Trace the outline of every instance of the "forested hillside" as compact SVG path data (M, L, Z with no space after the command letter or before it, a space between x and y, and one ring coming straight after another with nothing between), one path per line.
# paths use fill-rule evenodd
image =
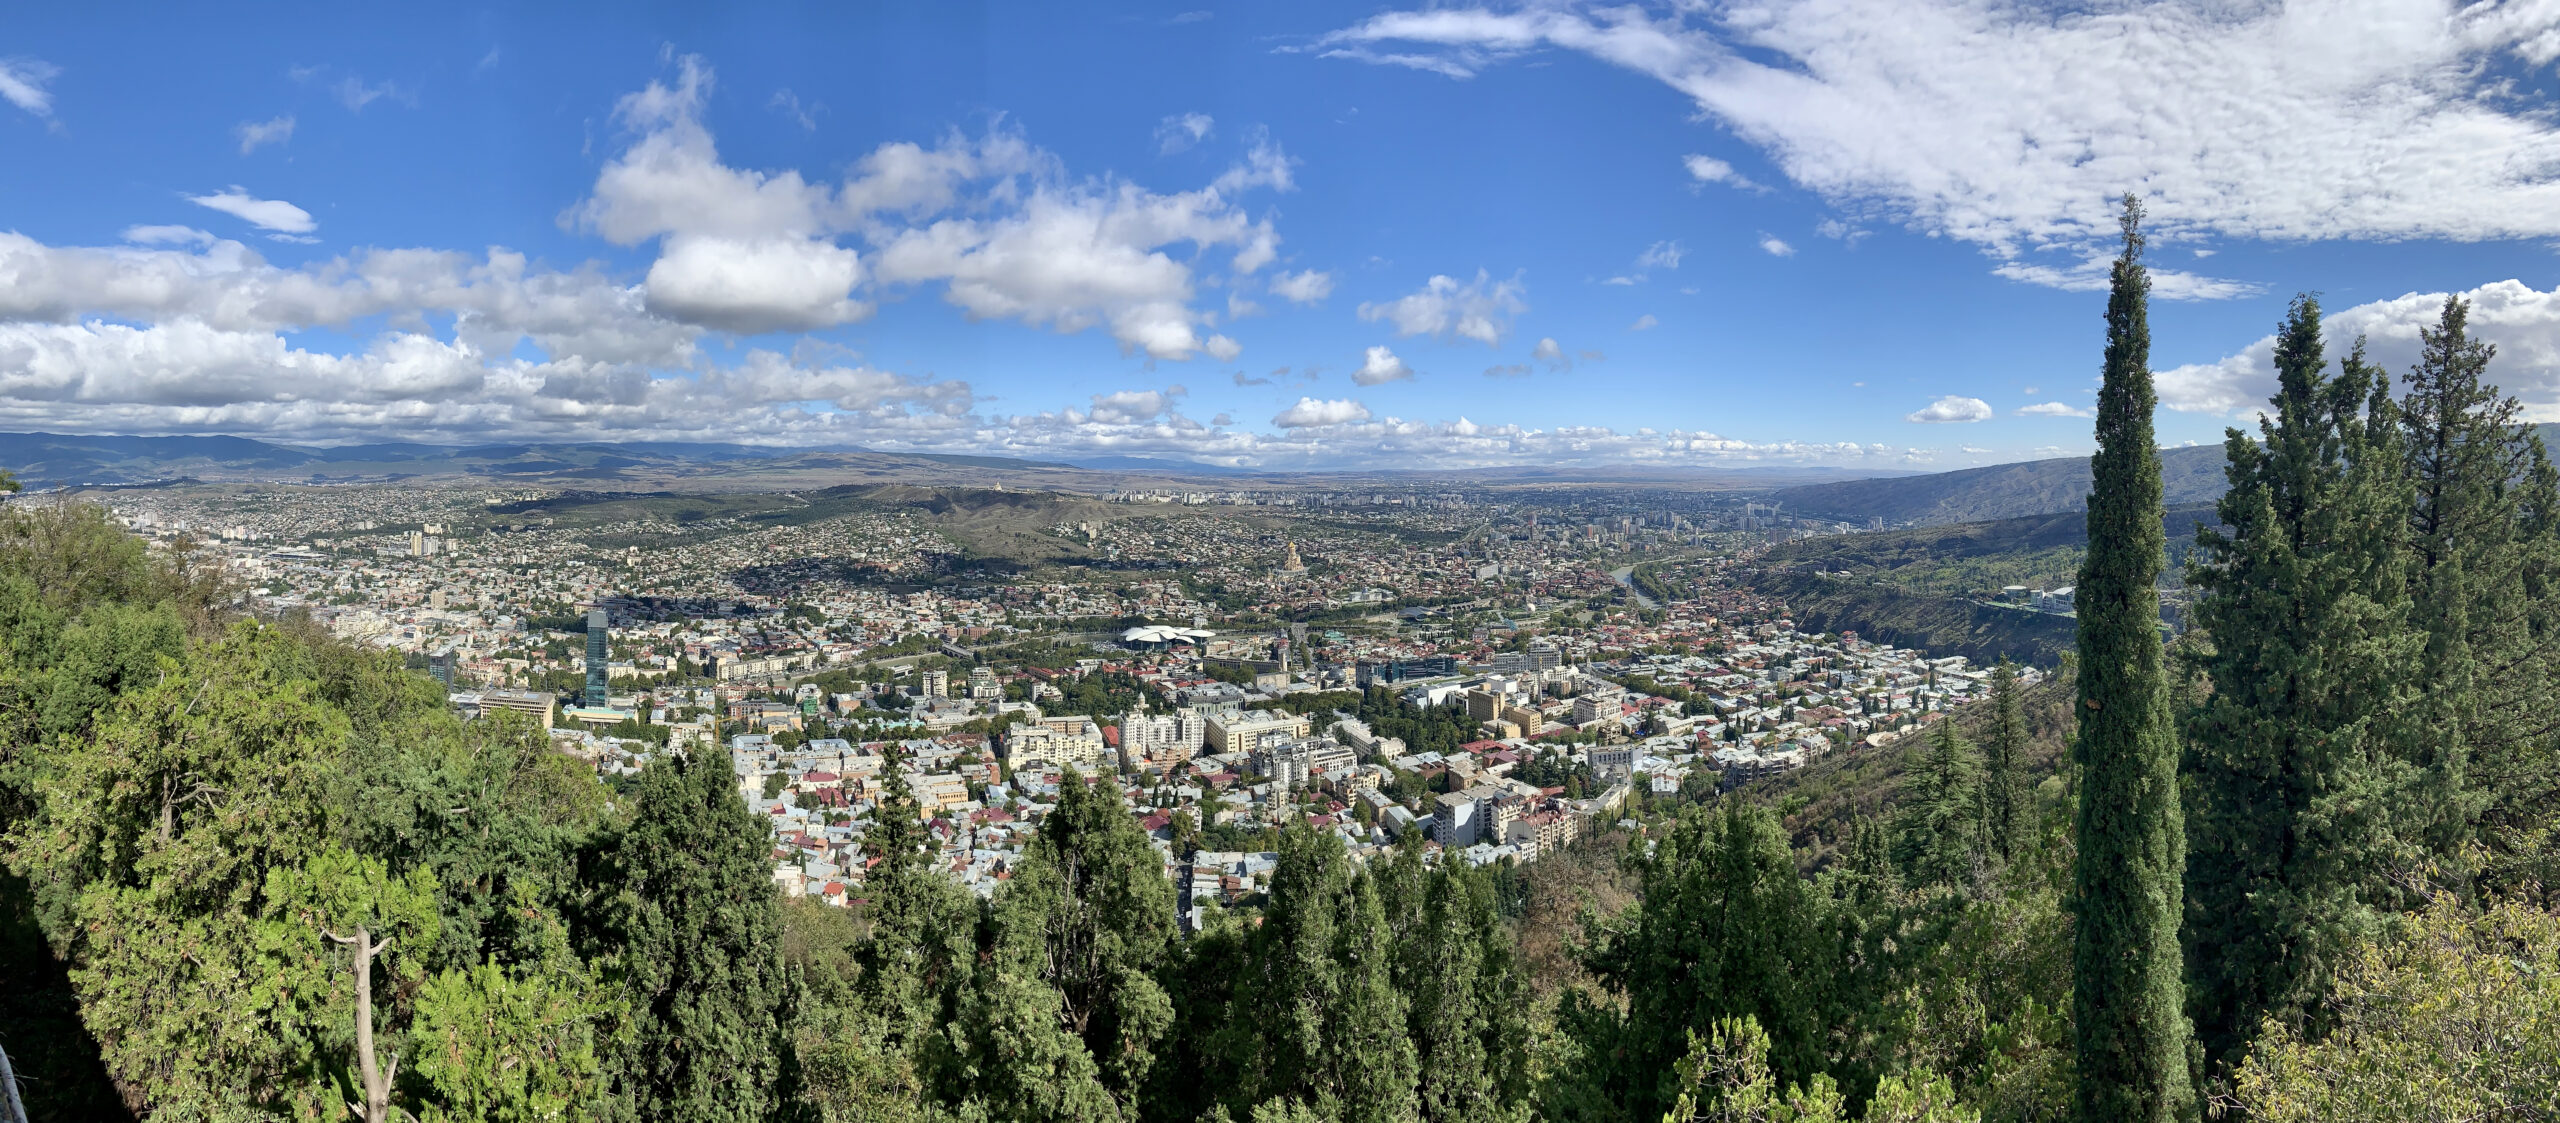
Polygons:
M2089 460L2075 456L1938 473L1810 484L1775 491L1769 498L1789 513L1863 523L1879 517L1889 526L1969 523L2070 513L2083 509L2090 489ZM2225 490L2223 450L2215 445L2160 450L2159 458L2166 504L2172 508L2213 503ZM2546 443L2560 437L2560 423L2543 423L2534 430Z

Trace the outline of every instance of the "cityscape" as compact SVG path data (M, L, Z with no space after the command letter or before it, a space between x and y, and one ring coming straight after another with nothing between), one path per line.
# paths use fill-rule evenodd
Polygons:
M1295 4L870 2L141 5L13 9L0 43L0 1123L2552 1123L2560 1093L2560 0L1301 0Z

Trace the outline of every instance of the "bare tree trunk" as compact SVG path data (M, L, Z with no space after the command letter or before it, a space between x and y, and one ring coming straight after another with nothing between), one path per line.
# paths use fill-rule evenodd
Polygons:
M30 1123L20 1098L17 1081L4 1049L0 1049L0 1123Z
M396 1059L388 1070L377 1063L374 1041L371 999L371 962L392 941L388 937L378 942L370 941L368 927L359 925L351 938L328 933L328 939L355 948L356 1002L355 1022L359 1071L365 1098L361 1113L365 1123L389 1123L388 1095L392 1076L396 1071Z

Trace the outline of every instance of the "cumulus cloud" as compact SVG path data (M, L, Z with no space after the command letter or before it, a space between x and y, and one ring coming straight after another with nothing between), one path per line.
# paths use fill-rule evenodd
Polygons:
M241 155L248 155L257 148L269 144L281 144L289 141L297 124L293 115L282 115L265 121L243 122L234 129Z
M1939 398L1925 407L1906 416L1906 421L1916 423L1964 423L1988 420L1994 415L1993 409L1982 399L1948 394Z
M1483 373L1485 377L1496 378L1527 377L1532 373L1532 367L1525 363L1516 363L1512 364L1499 364L1486 368Z
M823 329L867 316L870 307L846 296L861 281L862 269L857 253L825 241L782 239L745 240L710 236L684 235L668 239L660 257L649 268L645 284L649 310L672 319L742 334Z
M1790 244L1773 235L1763 232L1760 236L1758 244L1763 251L1773 256L1782 257L1792 257L1796 251Z
M2047 401L2028 405L2016 410L2018 415L2025 416L2087 418L2093 416L2093 410L2073 406L2065 402Z
M1677 270L1685 253L1683 247L1675 240L1653 242L1635 261L1636 267L1641 270L1655 268Z
M2053 249L2071 263L2113 236L2111 198L2129 186L2145 194L2155 235L2163 244L2219 236L2275 240L2548 238L2560 232L2560 121L2510 87L2517 67L2543 69L2560 56L2560 13L2541 3L2448 5L2444 0L2355 0L2334 4L2224 4L2171 0L2043 8L1966 0L1783 0L1757 5L1442 7L1380 14L1319 39L1318 51L1463 77L1543 49L1574 51L1661 81L1764 154L1792 180L1838 204L1974 244L2004 263ZM1690 159L1691 174L1710 182L1730 166Z
M1164 117L1154 132L1160 155L1171 155L1187 150L1209 137L1214 129L1214 119L1206 114L1191 112Z
M1550 371L1567 370L1571 369L1573 360L1553 337L1547 337L1539 340L1532 350L1531 358L1536 361L1545 364Z
M60 68L41 60L24 57L0 58L0 97L21 110L40 118L50 118L53 110L52 96L48 86L60 72Z
M1334 286L1334 279L1331 274L1314 270L1304 270L1296 273L1280 272L1272 277L1269 287L1273 294L1293 303L1308 305L1319 303L1329 296Z
M1372 415L1366 406L1355 400L1345 399L1323 400L1303 396L1297 403L1273 417L1273 425L1283 429L1333 426L1369 420Z
M2560 289L2542 291L2512 278L2487 284L2456 294L2471 303L2468 331L2497 347L2487 379L2519 399L2533 420L2560 420ZM2448 293L2428 291L2323 312L2325 346L2333 368L2360 336L2367 342L2367 359L2399 379L2420 358L2420 329L2436 324ZM2161 403L2168 409L2239 417L2253 414L2272 397L2276 384L2272 361L2274 337L2271 333L2233 354L2211 362L2184 364L2154 376Z
M1367 348L1363 365L1352 373L1353 382L1362 386L1373 386L1412 378L1415 372L1386 346L1380 345Z
M1386 303L1362 303L1357 310L1362 321L1388 321L1400 336L1430 335L1444 339L1454 336L1498 346L1509 331L1511 317L1526 311L1525 284L1518 278L1493 283L1481 268L1473 280L1465 283L1446 275L1434 275L1419 291Z
M263 229L288 234L307 234L316 228L317 223L307 211L289 202L257 198L237 185L228 190L200 196L186 196L188 201L234 216Z
M1203 349L1220 361L1232 361L1241 354L1242 348L1236 341L1222 334L1212 334L1203 345Z
M1069 333L1105 325L1124 351L1175 361L1235 347L1209 344L1206 314L1192 306L1204 252L1215 250L1234 274L1247 277L1275 259L1279 237L1269 220L1247 217L1233 197L1252 188L1286 189L1291 160L1266 138L1211 188L1162 195L1124 182L1072 179L1055 157L1002 130L975 140L950 135L934 146L894 141L862 156L839 183L814 182L795 170L744 170L724 163L701 112L716 75L700 58L675 59L676 73L622 99L615 117L636 138L601 171L590 195L563 219L623 246L659 241L660 260L648 281L651 306L685 322L730 331L802 329L861 318L872 309L856 287L941 285L943 298L975 319L1006 319Z

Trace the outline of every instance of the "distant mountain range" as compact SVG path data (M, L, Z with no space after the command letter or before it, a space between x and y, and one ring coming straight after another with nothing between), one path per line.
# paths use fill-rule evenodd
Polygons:
M1702 467L1642 465L1545 465L1474 469L1359 469L1320 472L1257 470L1142 456L1098 456L1058 462L991 456L881 452L857 447L816 449L677 442L501 443L462 447L391 443L327 447L292 445L231 436L100 436L0 432L0 465L29 485L132 486L187 479L215 482L373 483L418 480L478 479L498 484L749 489L790 489L872 483L1023 486L1087 491L1188 481L1234 485L1248 480L1332 484L1440 479L1482 486L1505 484L1702 487L1739 490L1871 476L1872 472L1823 467Z
M1879 517L1888 525L1939 525L2056 514L2084 510L2091 478L2088 458L2059 458L1922 475L1810 484L1777 490L1769 497L1788 513L1863 523ZM2160 450L2165 505L2172 508L2217 501L2225 490L2225 450L2219 444ZM2560 423L2538 426L2546 445L2560 445Z
M461 447L390 443L327 447L289 445L228 436L99 436L0 432L0 464L28 484L131 485L185 478L218 481L368 482L420 478L475 477L498 481L574 480L640 482L752 475L789 487L797 475L843 478L975 475L988 470L1016 473L1075 471L1068 465L997 457L883 453L857 448L834 450L785 449L729 444L672 442L507 443Z

